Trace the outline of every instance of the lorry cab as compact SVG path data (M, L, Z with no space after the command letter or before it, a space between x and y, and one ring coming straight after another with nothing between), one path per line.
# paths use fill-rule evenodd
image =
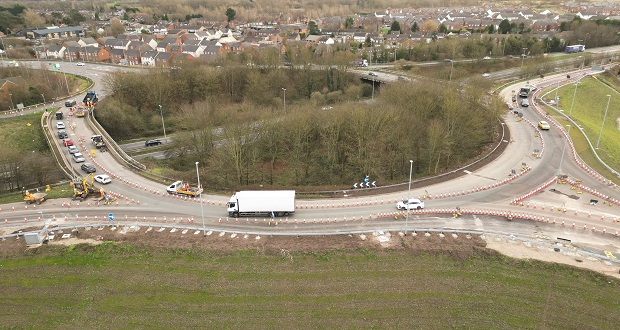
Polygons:
M181 189L183 185L183 182L181 181L177 181L173 183L167 188L167 192L170 194L174 194L178 192L177 191Z

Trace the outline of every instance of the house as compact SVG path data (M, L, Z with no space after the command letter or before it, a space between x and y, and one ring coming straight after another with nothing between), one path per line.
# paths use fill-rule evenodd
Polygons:
M80 58L79 51L81 47L75 46L68 46L65 51L65 59L69 60L70 61L76 60Z
M151 66L155 66L155 56L156 58L158 52L155 50L151 51L147 51L145 52L141 55L140 62L144 65Z
M357 42L361 43L365 42L367 34L366 32L355 32L353 35L353 40Z
M173 59L175 54L170 52L158 52L154 59L155 61L155 66L167 66L171 65Z
M141 64L141 52L138 50L134 49L130 49L125 52L125 60L127 65L137 65Z
M76 42L82 47L91 46L98 46L98 42L94 39L90 37L86 37L84 38L79 38L81 39Z
M200 57L200 54L201 56L204 50L204 48L202 46L196 45L183 45L182 49L182 53L191 55L196 58Z
M49 28L32 30L26 34L26 38L33 39L45 38L49 40L50 39L65 39L77 37L83 37L87 30L83 27L79 26L80 27L53 27Z
M125 50L123 49L118 49L114 48L109 50L109 58L111 63L116 64L125 64L124 58Z
M130 42L127 46L127 50L138 50L144 45L146 45L146 43L142 41L130 41Z
M55 58L57 59L64 58L65 47L61 45L50 45L47 50L46 53L46 57L49 58Z
M306 41L312 44L317 44L322 36L320 35L310 35L306 37L305 40Z
M80 48L79 55L80 58L86 61L101 62L109 59L109 52L106 48L102 48L90 46Z

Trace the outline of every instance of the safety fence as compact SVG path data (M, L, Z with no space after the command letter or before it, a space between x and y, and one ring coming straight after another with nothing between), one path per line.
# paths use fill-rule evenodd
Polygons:
M413 221L419 219L411 217L432 215L439 216L449 215L457 219L465 215L478 216L500 217L509 220L520 219L561 226L582 231L589 231L593 233L607 234L607 227L610 223L605 220L605 216L601 214L599 230L591 221L587 224L580 223L565 216L567 210L561 211L552 216L548 216L526 212L486 209L454 208L443 208L441 209L426 209L409 211L409 218L406 212L392 212L370 213L366 216L360 215L350 217L300 218L254 218L206 217L205 221L210 225L217 224L221 226L226 225L267 225L274 226L322 224L368 223L377 220L392 219L396 220L408 218ZM116 215L112 223L132 223L169 224L173 225L182 224L194 224L197 220L192 216L140 216ZM52 215L49 219L56 223L60 221L92 221L97 222L108 218L107 214L91 216L75 214L56 217L56 215ZM25 217L21 220L9 220L5 218L4 225L29 222L42 223L43 218L39 215L35 217ZM584 219L593 219L592 214L588 212ZM615 233L609 232L614 236L619 237L619 232L615 228ZM618 218L613 218L611 223L618 223ZM575 210L574 216L579 216L578 211Z
M576 181L566 177L565 181L571 185L576 188L587 192L593 195L603 199L611 206L612 204L619 205L620 205L620 201L616 199L602 193L594 189L587 187Z
M511 201L511 204L517 205L518 204L522 204L522 201L535 195L542 191L548 187L556 181L555 177L546 182L542 185L538 187L524 195L520 196L516 198Z

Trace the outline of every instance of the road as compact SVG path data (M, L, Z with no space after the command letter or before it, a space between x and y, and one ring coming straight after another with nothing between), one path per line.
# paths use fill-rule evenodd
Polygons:
M536 122L544 119L550 122L532 101L532 106L523 110L523 120L507 111L502 125L511 132L512 140L502 142L508 144L505 152L490 164L456 179L424 187L412 186L411 197L430 195L426 200L427 214L412 214L408 221L394 219L395 201L407 197L406 191L371 197L355 197L355 190L347 197L335 199L298 200L296 214L282 220L281 226L267 226L264 219L228 219L225 207L228 196L203 195L204 222L210 230L226 230L271 232L275 233L338 232L358 230L388 229L411 230L415 228L444 228L486 230L532 236L542 232L550 237L562 235L575 241L618 246L615 236L609 236L620 229L618 205L607 206L600 197L586 192L579 194L568 185L547 184L560 172L575 180L582 180L582 185L620 201L620 192L617 186L610 186L586 171L576 163L570 142L563 159L565 136L557 126L546 132L535 131ZM77 223L100 220L111 212L128 222L141 220L145 223L162 224L164 215L168 224L186 223L193 218L192 226L202 227L201 208L197 200L188 200L166 196L164 185L149 180L131 171L126 165L120 164L108 153L99 153L90 161L97 165L98 173L109 172L115 180L104 188L118 197L118 205L98 206L92 201L79 204L65 200L48 201L36 208L25 209L23 204L7 205L2 211L6 226L14 226L25 221L54 221L58 223ZM97 94L104 96L108 93L102 81L106 73L119 68L88 64L84 67L62 65L61 70L90 77L96 83ZM67 121L72 125L71 136L74 140L94 134L81 118L73 118ZM557 81L567 79L564 74L528 81L541 88L557 85ZM512 90L518 90L525 82L506 87L499 95L510 102ZM515 220L509 223L501 217L486 214L503 214L508 211ZM466 214L456 219L451 216L455 207L461 208ZM87 141L80 146L87 156L92 148ZM590 206L589 199L598 199L601 203ZM535 217L540 221L518 219ZM550 191L551 185L560 193ZM78 171L80 166L71 163Z

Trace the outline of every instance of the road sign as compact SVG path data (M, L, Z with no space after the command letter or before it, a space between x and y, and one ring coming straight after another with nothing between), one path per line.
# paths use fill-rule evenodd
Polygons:
M111 213L108 214L109 221L114 221L114 215Z

